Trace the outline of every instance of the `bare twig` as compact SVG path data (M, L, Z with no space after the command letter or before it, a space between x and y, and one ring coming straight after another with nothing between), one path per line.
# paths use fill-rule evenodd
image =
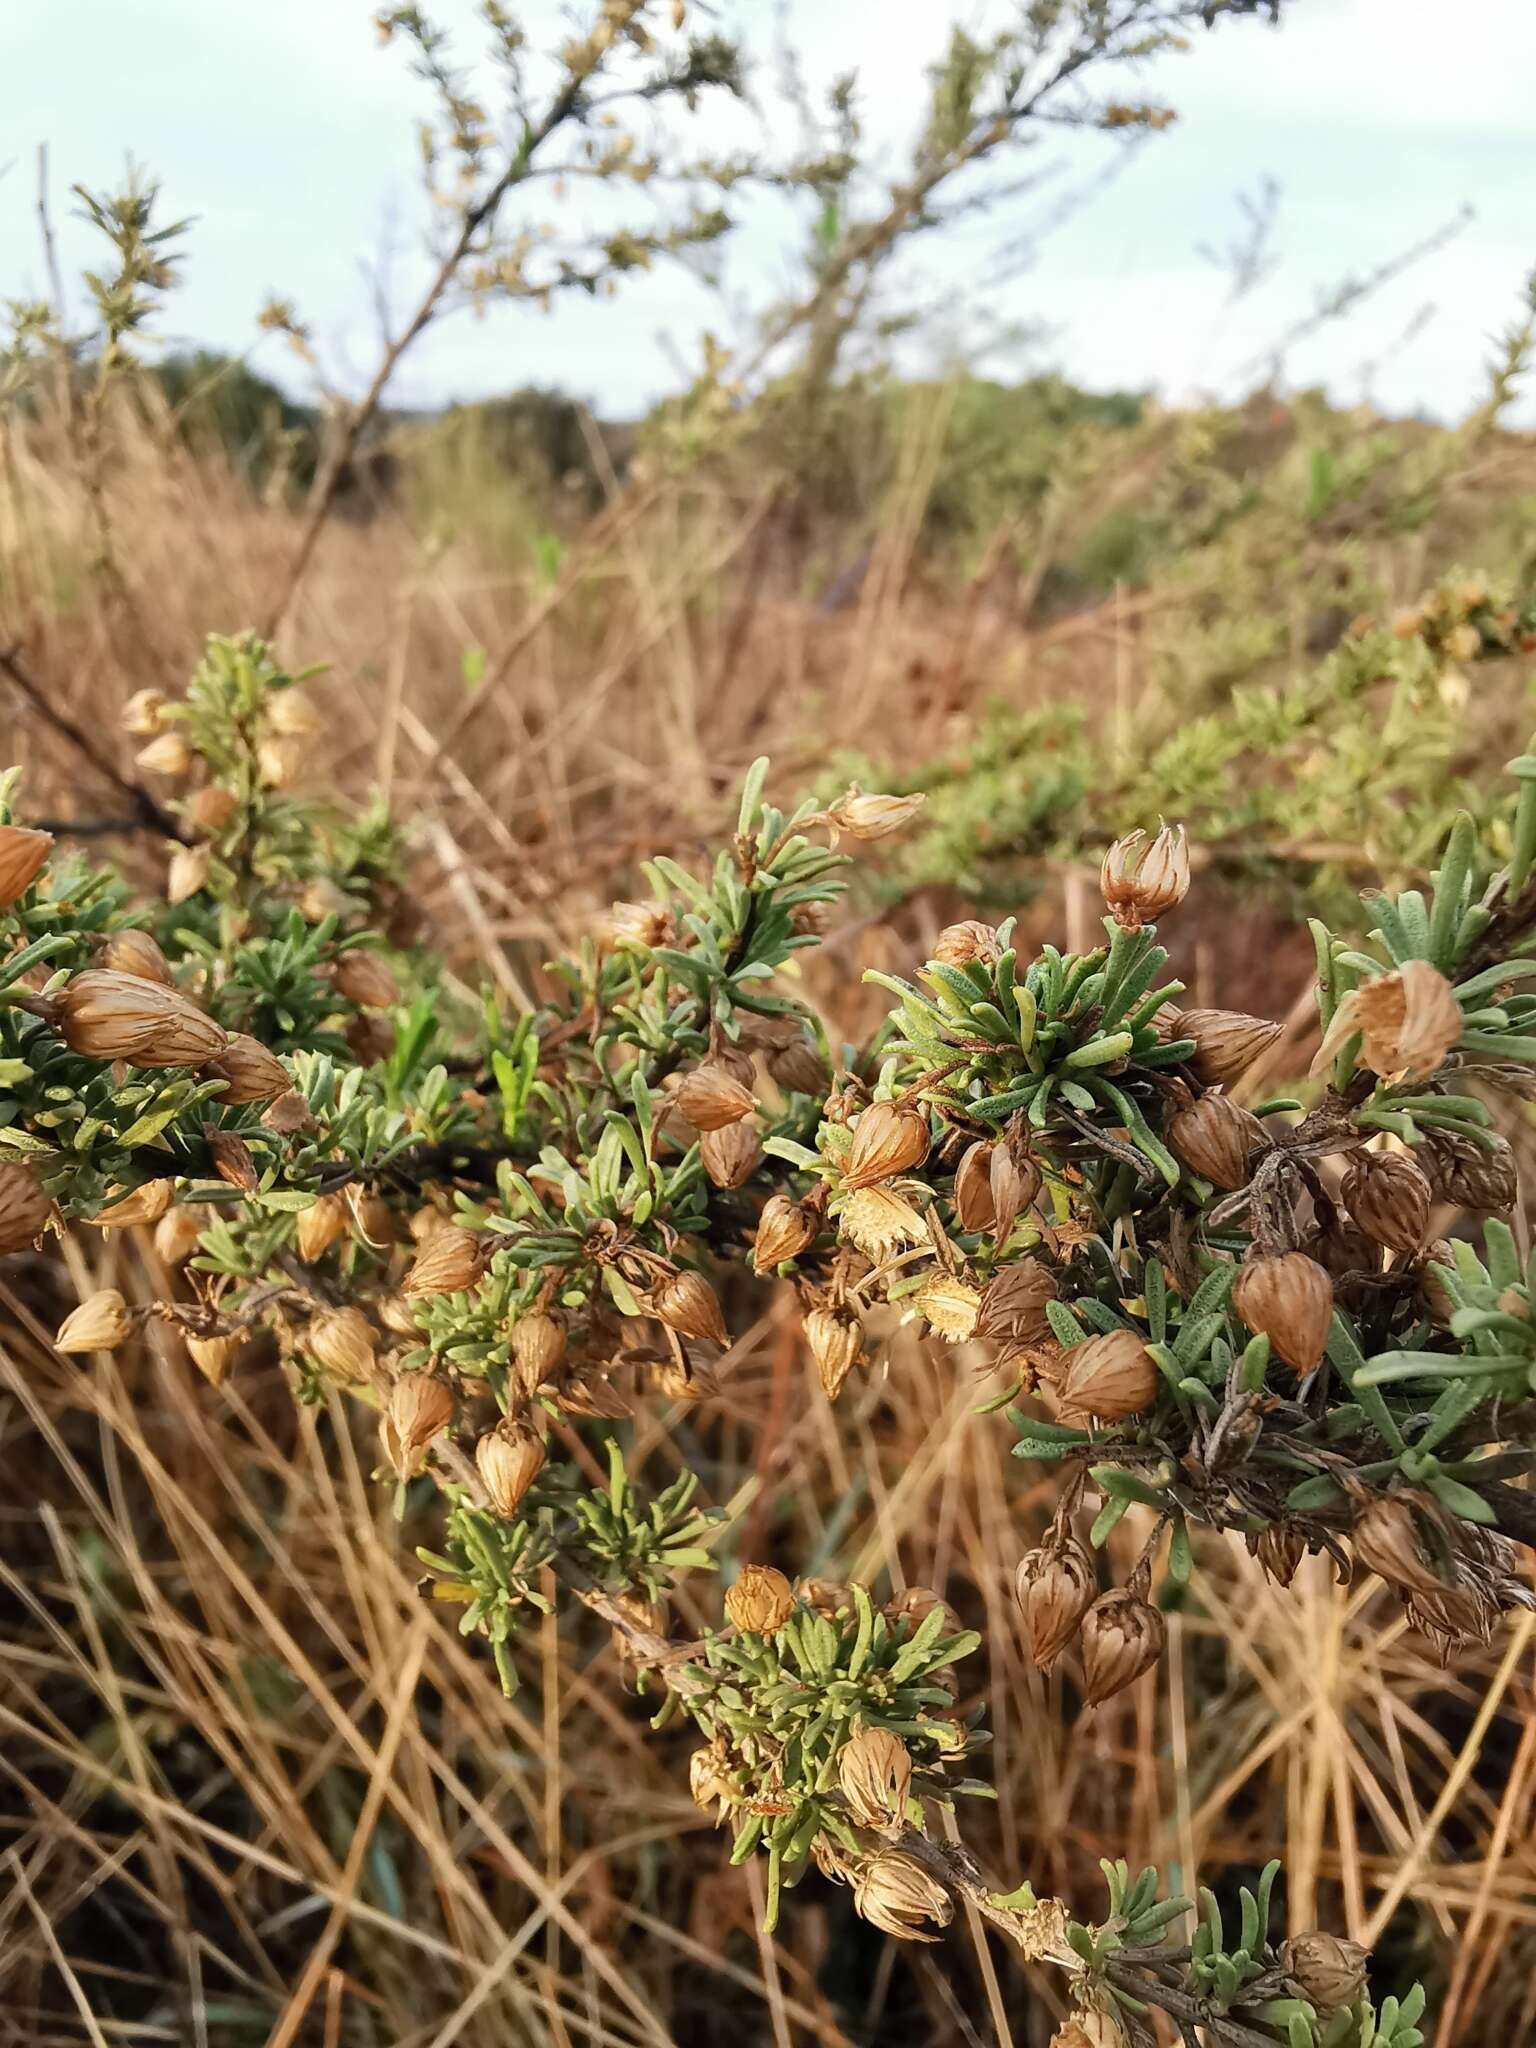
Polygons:
M178 819L143 786L122 773L99 740L60 706L58 690L48 690L31 672L24 660L20 643L0 647L0 673L7 677L38 718L70 746L131 804L139 828L152 830L165 838L185 844L188 835ZM111 829L105 822L93 829L103 831Z

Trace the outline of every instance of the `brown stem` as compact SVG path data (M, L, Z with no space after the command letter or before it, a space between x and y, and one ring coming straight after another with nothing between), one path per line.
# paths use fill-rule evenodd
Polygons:
M31 673L23 661L20 642L0 648L0 671L9 679L38 718L61 737L129 802L133 809L136 823L178 843L186 843L189 835L176 817L142 786L123 774L101 743L61 707L59 690L48 691Z

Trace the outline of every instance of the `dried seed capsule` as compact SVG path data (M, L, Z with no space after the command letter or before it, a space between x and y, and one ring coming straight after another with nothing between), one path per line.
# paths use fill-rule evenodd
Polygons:
M1166 1624L1159 1610L1128 1589L1112 1589L1095 1600L1083 1620L1081 1634L1087 1705L1094 1706L1126 1688L1157 1663L1166 1642Z
M835 1400L861 1353L863 1332L860 1320L847 1310L819 1306L808 1312L804 1319L805 1334L824 1390L830 1400Z
M202 1337L188 1337L186 1343L188 1352L193 1361L213 1386L222 1385L243 1344L243 1337L237 1334Z
M186 901L206 888L211 869L211 853L206 845L180 848L173 856L168 866L165 890L167 902L174 906Z
M961 1228L967 1231L988 1232L992 1229L996 1213L991 1184L991 1167L995 1146L986 1140L978 1140L967 1148L956 1169L954 1185L954 1206Z
M324 730L324 724L314 704L300 689L291 686L271 694L266 705L266 717L269 730L282 736L301 739L315 737Z
M993 1146L989 1163L990 1183L994 1212L992 1233L1000 1246L1006 1241L1020 1212L1031 1204L1040 1191L1043 1176L1037 1162L1026 1152L1017 1152L1012 1144L1005 1140Z
M1251 1158L1269 1142L1262 1124L1252 1113L1223 1094L1206 1093L1169 1115L1164 1130L1165 1139L1180 1161L1193 1172L1222 1190L1235 1190L1247 1184Z
M1133 931L1182 902L1191 884L1189 855L1184 828L1163 826L1148 843L1146 831L1139 829L1115 841L1106 852L1101 869L1101 887L1106 903L1121 930Z
M341 919L354 909L353 901L330 877L322 876L308 881L298 898L297 906L305 922L317 925L330 915Z
M276 1135L289 1136L318 1127L306 1098L298 1089L289 1088L274 1098L261 1114L260 1121L264 1128Z
M205 1142L219 1177L232 1187L244 1193L255 1193L261 1182L252 1153L243 1139L236 1132L206 1126L204 1133Z
M408 1298L463 1291L474 1286L483 1274L488 1260L488 1252L480 1237L470 1231L454 1226L447 1226L436 1233L423 1248L405 1275L401 1290Z
M753 1251L754 1271L760 1275L773 1271L781 1264L797 1257L813 1243L817 1230L817 1219L800 1203L783 1194L775 1194L766 1202L760 1215Z
M399 987L393 976L374 953L356 947L341 955L330 968L330 979L339 996L366 1009L387 1010L400 1002Z
M48 1225L52 1211L50 1199L30 1171L21 1165L0 1162L0 1254L14 1253L33 1245Z
M1360 1229L1376 1243L1396 1251L1414 1251L1422 1242L1428 1226L1432 1195L1429 1180L1414 1159L1405 1153L1360 1152L1353 1154L1342 1181L1343 1202Z
M1354 1521L1350 1531L1351 1546L1357 1560L1401 1592L1433 1596L1446 1591L1446 1579L1436 1570L1421 1541L1417 1520L1407 1491L1377 1496Z
M144 688L134 693L123 706L119 716L120 729L131 736L145 738L153 736L161 730L166 701L162 692L153 688Z
M790 1581L774 1567L744 1564L737 1578L725 1594L724 1605L730 1622L742 1633L775 1634L792 1615L795 1603Z
M227 1085L220 1099L222 1104L235 1105L271 1100L292 1090L292 1078L280 1059L248 1034L240 1033L231 1037L227 1045L206 1064L203 1071L206 1078L223 1080Z
M1369 1951L1358 1943L1315 1930L1288 1938L1279 1947L1280 1967L1302 1996L1326 2016L1354 2004L1365 1987Z
M72 977L53 1000L56 1027L74 1052L103 1061L122 1060L141 1067L200 1067L228 1044L226 1032L178 991L137 975L106 969L88 969Z
M113 933L103 946L99 959L103 968L170 986L174 986L174 978L165 954L153 937L145 931L129 928Z
M533 1311L520 1318L512 1330L511 1345L518 1386L530 1398L555 1372L564 1358L567 1346L566 1334L562 1323L544 1311Z
M911 1855L897 1849L882 1849L858 1870L853 1883L854 1907L863 1919L895 1938L928 1942L938 1938L924 1930L929 1922L941 1929L949 1925L954 1907L948 1893Z
M506 1519L516 1515L521 1503L546 1461L543 1441L533 1431L515 1424L504 1424L479 1439L475 1451L476 1467L494 1513Z
M1069 1348L1062 1357L1066 1375L1059 1390L1062 1410L1091 1414L1106 1420L1119 1420L1142 1411L1154 1401L1161 1386L1161 1375L1142 1338L1131 1330L1117 1330L1090 1338Z
M414 1340L419 1338L420 1328L410 1303L401 1295L392 1294L379 1297L377 1304L379 1316L385 1327L394 1333Z
M670 911L660 905L635 902L615 902L611 907L606 923L606 935L612 944L632 946L647 950L673 944L677 936L675 922Z
M1519 1195L1518 1165L1512 1147L1496 1134L1484 1133L1482 1143L1448 1131L1438 1131L1418 1152L1439 1200L1478 1212L1500 1212L1514 1209Z
M695 1804L705 1811L718 1804L722 1814L739 1799L739 1791L729 1771L729 1761L723 1745L717 1741L692 1751L689 1761L690 1794Z
M212 1220L212 1212L202 1205L179 1204L169 1208L154 1229L154 1245L157 1254L166 1265L173 1266L183 1263L197 1247L202 1233Z
M367 1316L357 1307L347 1306L320 1312L311 1320L306 1337L306 1348L324 1370L345 1381L368 1380L372 1375L376 1357L376 1336Z
M692 1271L683 1271L669 1277L653 1293L650 1304L652 1311L662 1323L685 1337L710 1340L723 1346L729 1342L719 1301L715 1291L701 1275Z
M220 784L208 784L197 791L187 802L186 814L196 829L211 836L220 832L239 808L239 798L235 792Z
M1025 1553L1016 1572L1015 1589L1032 1658L1037 1667L1047 1670L1075 1635L1098 1593L1097 1574L1092 1553L1077 1537L1063 1534Z
M177 780L189 773L193 758L191 750L183 734L174 729L163 733L149 741L136 755L136 764L149 772Z
M132 1320L123 1296L118 1290L109 1288L91 1295L66 1317L55 1338L55 1349L67 1355L115 1350L126 1338L132 1327Z
M394 1048L395 1034L392 1022L386 1017L374 1012L362 1012L348 1022L344 1035L353 1057L360 1066L371 1067L389 1058Z
M396 1243L396 1222L387 1202L377 1191L354 1186L346 1190L346 1199L353 1224L364 1241L374 1248L383 1248Z
M1115 2014L1101 2007L1077 2007L1053 2037L1049 2048L1129 2048L1129 2037Z
M1362 1032L1361 1063L1378 1075L1422 1080L1433 1074L1460 1040L1465 1021L1451 984L1427 961L1414 960L1396 972L1374 977L1348 996L1339 1013L1351 1012L1349 1028Z
M964 1342L973 1335L981 1298L976 1288L957 1276L939 1272L926 1279L910 1298L913 1306L939 1336L951 1342Z
M1457 1305L1448 1289L1447 1276L1454 1276L1457 1270L1454 1248L1449 1240L1438 1239L1425 1249L1418 1277L1418 1296L1426 1312L1437 1328L1448 1330Z
M161 1178L145 1182L110 1202L88 1220L100 1229L118 1229L156 1224L165 1215L174 1193L171 1179Z
M876 1186L857 1189L848 1199L839 1218L839 1233L873 1260L882 1261L900 1248L921 1243L928 1235L922 1212L903 1196L886 1187Z
M1046 1307L1057 1298L1059 1290L1054 1276L1039 1260L1026 1256L997 1271L982 1294L975 1335L1004 1344L1038 1344L1052 1336Z
M53 844L53 835L47 832L11 825L0 825L0 907L8 907L19 899L32 884L47 861Z
M973 962L985 965L995 964L1002 955L996 929L989 924L976 920L966 920L945 927L940 933L931 954L932 962L960 968Z
M928 1113L913 1102L881 1101L872 1102L861 1114L853 1130L852 1145L842 1184L849 1192L868 1187L914 1169L926 1159L931 1144Z
M763 1153L758 1132L752 1124L744 1120L702 1134L700 1140L700 1158L708 1177L715 1186L727 1190L738 1188L748 1180L761 1162Z
M917 793L902 796L864 792L852 784L842 799L825 814L832 831L833 845L843 833L858 841L878 840L898 830L915 816L926 800L925 794Z
M751 1088L725 1061L717 1057L704 1061L682 1077L674 1097L679 1112L697 1131L704 1133L720 1130L739 1122L751 1112L755 1105Z
M1249 1331L1266 1336L1275 1355L1302 1377L1311 1372L1322 1362L1331 1333L1334 1297L1332 1280L1324 1268L1301 1252L1251 1256L1243 1264L1232 1292L1232 1306Z
M453 1397L447 1385L423 1372L410 1372L399 1377L392 1386L380 1423L381 1444L386 1462L399 1480L406 1481L419 1469L432 1442L451 1422L454 1410Z
M812 1577L801 1581L799 1589L800 1597L815 1613L825 1619L832 1620L842 1611L851 1611L854 1605L852 1591L846 1583Z
M307 1263L312 1263L321 1257L328 1248L344 1235L348 1227L349 1213L345 1199L340 1194L322 1194L296 1218L296 1245L300 1258Z
M260 741L257 748L257 765L262 782L271 789L281 790L290 786L300 773L304 758L304 749L295 739L281 736L271 736Z
M776 1085L787 1093L800 1093L815 1097L824 1097L830 1084L830 1075L825 1061L812 1042L804 1036L798 1036L787 1044L769 1050L766 1059L768 1073Z
M1281 1026L1270 1021L1242 1013L1216 1009L1198 1009L1176 1012L1177 1037L1193 1039L1196 1047L1188 1062L1200 1080L1208 1085L1231 1084L1281 1037Z
M1257 1536L1248 1538L1250 1548L1268 1577L1281 1586L1289 1586L1307 1549L1305 1534L1295 1524L1279 1521L1268 1524Z
M905 1819L912 1778L912 1759L898 1736L881 1727L862 1727L844 1744L837 1757L838 1788L856 1825L880 1828Z

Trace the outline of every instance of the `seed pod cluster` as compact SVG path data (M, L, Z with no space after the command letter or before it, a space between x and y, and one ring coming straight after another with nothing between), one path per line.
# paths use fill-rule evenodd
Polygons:
M175 989L139 975L108 968L92 968L72 976L52 1002L57 1029L74 1052L103 1061L119 1060L147 1068L200 1067L224 1049L229 1038L222 1028Z

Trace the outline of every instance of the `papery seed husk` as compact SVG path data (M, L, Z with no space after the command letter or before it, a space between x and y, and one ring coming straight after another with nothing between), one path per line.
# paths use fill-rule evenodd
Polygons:
M343 1380L360 1381L371 1377L376 1357L376 1336L367 1316L354 1305L321 1311L311 1321L307 1334L307 1348L322 1368Z
M1518 1164L1512 1146L1494 1133L1484 1133L1482 1143L1442 1129L1418 1149L1418 1157L1430 1179L1436 1196L1444 1202L1478 1212L1506 1212L1515 1208L1519 1193Z
M177 990L137 975L104 968L91 968L73 976L53 999L55 1026L73 1051L104 1061L122 1060L141 1067L200 1067L226 1046L229 1034Z
M821 1054L807 1037L798 1036L786 1045L771 1049L765 1058L769 1075L778 1087L787 1093L800 1093L816 1098L824 1097L830 1085L830 1072Z
M1102 1594L1087 1611L1081 1629L1086 1705L1095 1706L1129 1686L1158 1662L1166 1642L1166 1624L1160 1611L1131 1591L1121 1588Z
M936 1271L910 1297L912 1305L936 1334L950 1342L964 1342L973 1335L981 1298L978 1290L959 1276Z
M1281 1970L1294 1982L1300 1994L1325 2016L1354 2004L1365 1987L1369 1951L1359 1943L1314 1930L1291 1937L1281 1944L1279 1954Z
M705 1133L723 1129L744 1119L756 1107L751 1088L718 1057L702 1063L683 1076L673 1098L679 1112L698 1132Z
M116 1196L88 1221L100 1229L118 1229L158 1223L169 1208L174 1190L171 1179L161 1178L142 1183L139 1187Z
M1274 1355L1302 1377L1316 1369L1325 1355L1332 1328L1334 1293L1332 1280L1324 1268L1301 1252L1251 1256L1242 1265L1232 1295L1232 1308L1250 1332L1267 1336Z
M1092 1553L1077 1537L1065 1533L1025 1553L1016 1573L1015 1592L1023 1617L1031 1657L1037 1667L1047 1670L1074 1637L1098 1592L1097 1572Z
M928 1114L916 1104L881 1100L869 1104L854 1127L852 1145L843 1175L843 1187L850 1192L869 1187L913 1170L926 1159L931 1143Z
M324 729L324 722L311 700L298 688L290 687L271 693L266 704L266 718L270 730L282 736L301 739L318 736Z
M222 1080L227 1084L219 1100L221 1104L232 1105L270 1101L292 1090L292 1078L278 1057L248 1034L238 1033L203 1067L204 1078Z
M401 1294L388 1294L378 1298L377 1308L380 1319L388 1330L395 1334L415 1340L419 1340L421 1329L411 1305Z
M107 1288L92 1294L67 1316L54 1339L54 1348L64 1354L81 1354L115 1350L126 1338L132 1329L132 1320L123 1296L117 1289Z
M535 1432L516 1424L504 1424L478 1440L475 1455L477 1469L494 1513L506 1519L516 1515L524 1498L545 1463L545 1447Z
M799 1594L804 1603L824 1619L835 1619L839 1611L851 1611L854 1605L852 1590L846 1583L813 1577L802 1580L799 1585Z
M1052 1333L1045 1305L1057 1298L1059 1291L1055 1276L1037 1259L1025 1256L998 1270L983 1291L975 1333L978 1337L1007 1344L1034 1344L1048 1339Z
M1350 1544L1357 1560L1400 1591L1432 1595L1446 1591L1446 1581L1426 1553L1419 1534L1418 1522L1406 1492L1377 1496L1359 1513L1350 1529Z
M193 756L186 739L180 732L173 730L158 734L136 753L136 765L149 772L173 779L185 776L191 768Z
M400 990L393 976L374 953L362 948L354 948L341 955L330 969L330 979L338 994L365 1009L387 1010L400 1002Z
M317 1127L317 1122L304 1095L297 1088L289 1088L271 1100L261 1114L260 1121L264 1128L276 1135L291 1136Z
M1208 1085L1230 1084L1276 1043L1281 1034L1281 1025L1243 1013L1214 1009L1195 1009L1176 1012L1176 1036L1195 1040L1195 1048L1188 1063L1200 1080Z
M852 1368L859 1360L862 1348L863 1331L860 1319L847 1311L826 1307L809 1310L804 1319L805 1333L823 1388L830 1400L836 1400Z
M1065 1375L1058 1390L1062 1411L1089 1414L1104 1420L1119 1420L1141 1412L1154 1401L1162 1385L1161 1374L1149 1353L1144 1339L1131 1330L1117 1330L1088 1338L1065 1351L1062 1359Z
M1111 2013L1101 2008L1078 2007L1052 2038L1050 2048L1128 2048L1128 2037L1119 2020Z
M532 1311L519 1318L512 1331L511 1348L519 1386L530 1397L548 1380L561 1364L567 1350L567 1339L563 1324L548 1312Z
M318 1196L312 1205L297 1216L295 1225L297 1250L301 1259L308 1263L318 1260L326 1250L347 1232L349 1212L345 1199L339 1194L330 1193Z
M1163 827L1148 843L1144 830L1137 830L1114 842L1105 853L1101 866L1101 886L1105 901L1122 930L1134 931L1181 903L1188 891L1190 880L1189 854L1183 827Z
M1431 1320L1439 1329L1448 1330L1456 1310L1456 1304L1447 1285L1447 1274L1454 1275L1457 1270L1454 1248L1449 1240L1438 1239L1426 1248L1419 1268L1418 1283L1418 1296Z
M405 1275L401 1291L408 1297L463 1291L475 1285L485 1270L487 1252L480 1237L470 1231L449 1225L436 1233L423 1248Z
M266 738L260 741L257 748L257 765L262 782L271 789L280 790L288 787L297 777L303 764L304 754L302 747L296 740L279 735Z
M1361 1063L1379 1075L1425 1080L1437 1070L1462 1036L1465 1020L1449 981L1427 961L1413 960L1396 972L1373 977L1352 993L1352 1024L1362 1032Z
M905 1197L887 1186L859 1187L844 1203L838 1221L840 1235L878 1263L898 1249L922 1243L929 1233L921 1211Z
M243 1345L243 1336L236 1334L202 1337L188 1337L185 1342L188 1353L203 1375L216 1387L222 1384Z
M1289 1586L1307 1549L1305 1533L1293 1523L1278 1521L1269 1524L1255 1537L1249 1537L1249 1547L1268 1577L1281 1586Z
M755 1172L763 1157L761 1141L755 1126L748 1121L742 1121L702 1133L699 1141L700 1159L711 1182L722 1190L733 1190L743 1185Z
M959 968L972 963L992 965L1000 959L1002 950L995 927L978 920L966 920L945 927L939 934L930 956L931 962Z
M0 825L0 907L10 907L29 889L47 861L54 842L52 833L13 825Z
M18 1164L0 1162L0 1254L12 1254L34 1245L48 1225L52 1215L52 1202L30 1170Z
M393 1245L397 1239L396 1219L386 1200L375 1190L354 1186L346 1190L345 1197L353 1223L362 1239L373 1248L380 1249Z
M233 1188L245 1193L255 1193L259 1186L259 1175L250 1148L238 1134L232 1131L205 1127L204 1137L218 1176Z
M943 1929L953 1917L953 1903L948 1893L913 1857L898 1849L879 1850L856 1874L853 1887L855 1908L862 1917L881 1930L899 1939L931 1942L938 1937L925 1931L925 1921Z
M131 695L124 704L119 715L120 728L131 736L145 738L152 736L161 730L167 700L161 691L153 688L143 688Z
M772 1567L749 1564L742 1566L737 1578L725 1595L724 1605L730 1622L741 1632L754 1634L774 1634L781 1628L793 1612L795 1603L792 1587L785 1575Z
M206 887L211 870L211 853L206 845L179 848L168 863L165 893L167 902L173 907L187 901Z
M196 829L210 836L218 834L229 821L239 807L239 799L235 792L217 783L206 785L197 791L186 803L186 814Z
M197 1247L202 1234L214 1219L212 1211L203 1205L178 1204L169 1208L154 1228L154 1245L157 1254L166 1265L173 1266L183 1263Z
M108 937L99 956L99 964L103 968L174 987L174 977L163 950L149 933L133 928L125 928Z
M1262 1123L1249 1111L1223 1094L1207 1092L1169 1116L1164 1127L1165 1140L1183 1165L1219 1189L1232 1191L1247 1185L1250 1161L1268 1142Z
M992 1190L991 1169L995 1148L990 1141L977 1140L966 1149L956 1169L953 1199L958 1222L963 1230L974 1232L991 1232L996 1215L996 1208Z
M606 935L615 945L631 945L646 949L672 945L677 937L675 922L671 912L664 907L653 903L615 902L611 907L606 923Z
M724 1347L729 1341L719 1300L714 1290L699 1273L684 1270L664 1280L651 1297L652 1312L668 1327L685 1337L710 1340Z
M826 813L835 846L841 833L860 841L876 840L897 831L914 817L927 799L922 792L900 796L878 793L866 793L853 784L842 799Z
M817 1222L800 1203L781 1193L769 1197L760 1214L753 1252L754 1271L761 1275L776 1270L779 1265L797 1257L813 1243L817 1232Z
M738 1789L730 1773L728 1756L723 1746L718 1741L694 1750L689 1757L689 1774L690 1794L695 1804L706 1811L717 1804L723 1808L734 1804L739 1796Z
M1033 1202L1041 1188L1043 1177L1037 1162L1027 1153L1019 1153L1005 1140L993 1146L989 1164L990 1182L994 1213L992 1232L999 1246L1006 1243L1019 1214Z
M400 1480L409 1479L420 1466L431 1443L452 1421L454 1406L451 1390L442 1382L423 1372L410 1372L397 1377L390 1391L380 1423L381 1441L387 1462Z
M1395 1251L1416 1251L1427 1231L1432 1198L1430 1182L1415 1160L1406 1153L1359 1151L1351 1156L1343 1177L1342 1190L1343 1203L1361 1230L1375 1243Z
M843 1746L837 1756L838 1788L856 1825L878 1829L905 1819L912 1778L912 1758L899 1737L885 1728L870 1726L860 1728Z

